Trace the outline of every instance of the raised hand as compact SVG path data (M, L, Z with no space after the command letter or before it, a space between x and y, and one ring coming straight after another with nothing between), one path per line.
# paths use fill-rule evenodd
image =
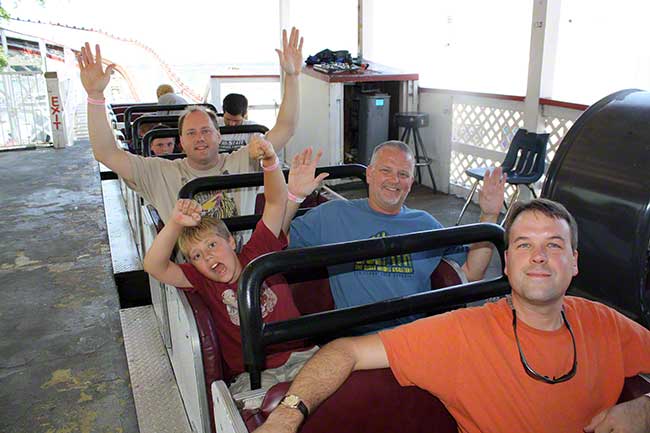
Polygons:
M487 171L484 176L482 187L479 194L479 203L481 211L484 215L497 216L501 210L504 197L504 192L506 179L506 175L502 171L501 166Z
M315 177L315 169L322 155L322 150L319 150L312 160L312 148L308 147L294 156L289 173L288 184L288 191L297 197L305 197L312 193L319 185L322 180L329 176L329 173L322 173Z
M264 160L270 163L266 165L272 165L275 161L276 153L271 142L267 140L259 134L254 134L248 144L249 155L251 159Z
M197 226L201 220L201 211L202 209L200 204L194 200L186 199L179 199L173 209L171 219L178 224L185 227Z
M89 97L103 99L103 93L108 84L115 65L113 64L108 65L104 71L103 67L100 46L96 44L96 54L94 57L90 46L87 42L76 55L80 71L80 75L82 83Z
M276 49L281 67L287 75L298 75L301 71L303 59L302 54L303 38L299 36L299 30L292 26L291 34L287 42L287 34L286 30L282 30L283 50Z

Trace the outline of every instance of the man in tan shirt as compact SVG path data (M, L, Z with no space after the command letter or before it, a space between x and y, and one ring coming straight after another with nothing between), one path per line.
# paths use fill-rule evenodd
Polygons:
M187 156L183 159L169 160L158 158L143 158L118 148L106 114L104 92L109 82L114 65L108 65L104 70L99 44L94 55L87 42L78 55L81 79L88 96L88 126L91 144L95 158L118 174L128 185L156 207L164 221L168 220L181 187L190 180L199 177L260 171L257 160L259 140L253 140L247 145L230 154L219 154L220 135L216 115L199 107L193 107L185 111L179 121L180 144ZM302 40L297 29L293 28L289 38L283 30L283 49L277 51L281 67L285 74L284 85L284 96L276 123L265 138L272 143L276 151L282 150L294 132L298 121L299 103L299 76L302 64ZM253 213L256 188L249 188L230 194L219 191L204 193L202 197L197 197L208 214L223 217Z

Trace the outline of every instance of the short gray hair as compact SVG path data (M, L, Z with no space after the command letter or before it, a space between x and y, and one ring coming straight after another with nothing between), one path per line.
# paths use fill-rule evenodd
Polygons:
M216 113L210 109L204 106L196 105L190 105L185 108L181 113L178 120L178 125L179 135L182 135L183 124L186 117L190 114L194 112L202 112L208 115L214 126L219 133L219 126L218 117Z
M409 145L401 141L397 140L390 140L377 145L373 151L369 165L373 165L375 163L378 152L385 148L393 148L398 150L402 152L408 156L413 162L415 165L415 158L413 153Z

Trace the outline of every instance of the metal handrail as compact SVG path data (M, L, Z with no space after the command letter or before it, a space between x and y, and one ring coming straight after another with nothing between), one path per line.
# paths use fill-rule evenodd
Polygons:
M200 192L218 190L225 190L237 188L258 187L263 185L263 172L250 173L203 177L193 179L182 187L178 195L178 199L191 199ZM316 169L316 175L325 172L329 173L328 179L333 179L351 177L357 178L361 180L365 183L365 175L366 167L360 164L347 164L347 165L320 167ZM286 180L288 178L289 170L282 170Z
M140 150L142 156L151 156L150 149L151 142L153 139L165 137L174 137L178 139L180 137L178 128L162 128L148 131L142 138L142 145ZM258 124L246 124L248 125L228 126L220 126L219 131L221 135L240 134L249 134L258 133L265 134L269 130L266 126Z
M158 104L142 105L136 105L127 107L124 112L124 126L126 139L132 139L132 125L131 118L133 114L140 113L147 113L183 110L189 106L198 105L206 107L212 110L216 113L217 111L213 104L208 103L192 104L182 104L162 105Z

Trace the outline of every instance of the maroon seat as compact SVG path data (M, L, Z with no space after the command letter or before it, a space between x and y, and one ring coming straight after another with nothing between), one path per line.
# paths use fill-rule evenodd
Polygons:
M454 433L458 431L456 422L443 405L436 397L417 387L400 387L389 369L355 371L342 386L309 416L300 429L300 433L318 433L331 431L334 422L338 433L371 431L377 433L398 431L402 433L427 432L444 433ZM260 411L250 411L244 414L244 420L249 431L253 430L263 423L289 389L290 383L286 382L274 386L267 392ZM628 401L650 392L650 383L638 375L625 380L624 387L618 403Z
M456 422L443 405L436 397L417 387L400 387L389 369L355 371L346 382L330 397L313 412L300 429L300 433L310 433L331 432L334 424L336 433L377 432L389 432L412 433L421 432L458 433ZM274 385L267 393L260 411L246 416L247 426L250 432L260 424L277 405L288 389L289 383Z
M300 204L299 208L309 208L317 206L328 201L329 200L325 195L320 192L320 190L313 191L313 193L306 197L304 201ZM259 193L256 197L254 214L262 214L264 207L265 202L265 198L263 193Z
M214 381L219 380L227 381L233 376L224 361L220 348L216 326L213 321L211 313L201 297L198 293L184 292L193 312L199 335L200 342L204 376L210 416L210 425L212 433L215 433L215 428L214 417L212 408L213 404L211 385Z
M650 392L650 382L642 377L637 375L637 376L626 378L623 389L619 398L618 403L620 403L632 400L644 395Z

